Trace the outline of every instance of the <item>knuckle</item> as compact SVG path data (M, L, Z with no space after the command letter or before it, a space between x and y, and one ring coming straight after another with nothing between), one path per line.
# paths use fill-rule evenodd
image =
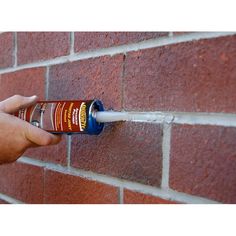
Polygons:
M52 137L48 135L46 136L42 139L42 145L45 146L50 145L52 142Z
M16 100L21 100L22 98L22 96L18 94L17 94L12 97Z

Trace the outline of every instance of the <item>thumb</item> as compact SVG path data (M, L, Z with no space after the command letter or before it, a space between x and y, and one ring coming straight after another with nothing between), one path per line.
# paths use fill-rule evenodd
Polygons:
M30 97L26 97L19 95L15 95L1 102L0 103L0 111L7 113L12 113L16 112L21 109L24 108L28 107L36 103L38 99L39 98L35 95Z
M53 145L59 143L61 140L61 135L55 135L48 132L44 130L34 126L27 122L21 120L22 124L22 126L21 126L23 129L24 135L29 142L30 140L30 142L40 146Z

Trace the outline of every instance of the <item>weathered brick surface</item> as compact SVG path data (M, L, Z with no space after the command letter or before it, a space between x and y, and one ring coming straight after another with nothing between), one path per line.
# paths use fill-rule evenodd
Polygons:
M43 169L39 167L20 163L15 163L13 164L6 164L0 166L0 192L7 195L17 199L26 203L43 203Z
M39 99L44 99L45 95L45 68L33 68L29 69L26 69L14 72L4 74L0 75L0 100L6 99L7 98L13 95L18 94L26 96L38 95Z
M236 132L235 128L211 126L206 126L194 125L196 126L187 125L179 126L175 125L172 130L171 147L170 178L170 187L178 191L200 196L227 203L236 203L236 147L235 149Z
M79 99L100 99L104 104L105 109L136 111L215 112L222 114L236 112L236 66L236 35L198 40L134 51L112 56L102 56L49 66L48 100ZM66 166L68 164L67 155L71 153L70 163L72 167L127 181L132 181L160 188L162 178L162 153L163 137L162 124L142 122L120 122L105 125L105 130L99 136L79 135L73 136L70 151L67 145L67 139L65 135L60 145L30 149L23 155L34 159ZM225 203L236 203L236 150L235 146L236 134L235 128L207 125L178 125L174 124L171 133L169 188L191 195L202 197ZM120 195L117 187L83 178L70 173L65 174L35 166L16 162L17 163L0 166L0 193L27 203L119 203ZM0 69L12 67L12 72L0 74L0 101L13 95L18 94L29 96L36 94L42 101L46 98L46 67L24 69L14 68L14 33L0 33ZM70 32L19 32L17 36L17 60L19 65L41 61L50 60L56 57L70 55ZM126 45L151 39L164 37L168 40L168 32L75 32L74 52L79 53L122 45ZM137 191L124 189L124 203L164 204L177 203L144 193L145 189ZM173 32L171 39L182 36L190 32Z
M13 56L14 46L14 40L13 33L1 33L0 36L0 69L3 68L9 67L13 66L14 60Z
M18 64L23 64L43 60L54 58L59 56L68 55L70 51L70 34L67 32L18 32L17 35L17 40L18 48L17 52L18 60Z
M72 139L72 144L71 151L72 165L79 168L117 177L151 185L159 186L161 181L162 157L162 129L159 125L143 123L130 123L119 123L106 126L104 132L98 136L85 136L87 135L75 136Z
M118 188L94 181L75 176L52 171L50 170L46 170L45 179L45 203L49 203L72 204L80 203L93 204L118 203Z
M128 110L150 111L154 110L204 112L236 112L236 78L236 69L235 65L236 51L236 36L225 37L195 41L155 48L134 52L128 53L125 64L124 91L124 107Z
M81 61L53 66L50 70L49 98L50 99L90 99L97 98L102 100L104 104L107 109L121 109L122 91L121 93L122 83L123 55L118 55L113 57L107 56L93 59L89 59Z
M38 159L43 161L50 162L62 165L67 165L67 136L65 135L64 134L61 141L59 144L50 146L46 146L35 148L31 148L27 150L23 155L34 159Z
M124 189L124 203L129 204L173 204L178 203L173 201L172 201L164 199L154 196L138 192L129 190L128 189Z
M168 35L168 32L79 32L75 33L75 50L76 52L80 52L90 50L115 46L121 45L123 44L134 43L154 38L157 38Z

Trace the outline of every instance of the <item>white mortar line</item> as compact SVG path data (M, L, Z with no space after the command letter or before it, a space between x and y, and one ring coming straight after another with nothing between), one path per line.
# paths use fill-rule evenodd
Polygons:
M0 199L6 201L7 203L14 204L24 204L24 203L18 200L4 194L0 193Z
M74 32L70 32L70 54L73 55L74 53Z
M14 32L14 46L13 55L14 61L13 68L16 68L17 66L17 49L18 51L17 42L17 32Z
M162 154L163 159L162 160L162 178L161 187L164 189L168 189L169 187L169 175L170 157L170 152L171 134L171 125L169 124L164 123L163 130L163 135Z
M140 192L148 194L170 200L186 203L202 203L200 204L207 203L220 203L215 201L200 197L178 192L173 190L167 189L162 189L155 187L149 186L142 184L116 178L92 172L74 168L70 167L71 168L64 167L60 165L51 163L47 163L42 161L36 160L26 157L21 157L17 162L33 165L42 167L62 173L77 176L91 180L96 181L113 186L121 188L126 188L131 190Z
M120 187L119 190L119 204L123 204L124 202L124 191L123 187Z
M215 38L219 37L232 35L236 34L236 32L207 32L209 33L202 32L197 33L192 33L174 36L175 37L164 37L142 41L141 42L124 45L88 51L74 54L55 58L53 59L42 61L21 65L14 68L8 68L0 69L0 74L7 73L29 68L40 67L51 65L61 64L63 63L76 61L85 59L94 58L107 55L112 56L116 54L124 54L128 52L157 47L191 41L195 40Z

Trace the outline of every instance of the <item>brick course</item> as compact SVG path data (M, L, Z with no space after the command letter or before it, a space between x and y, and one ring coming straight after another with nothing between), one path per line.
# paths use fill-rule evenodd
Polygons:
M77 203L95 204L108 203L118 203L118 189L115 187L89 180L75 176L69 175L47 170L45 176L45 203L69 204L70 203L74 204Z
M13 33L1 33L0 36L0 69L3 68L9 67L13 66L14 62L14 58L13 54L14 50L14 38Z
M26 203L32 203L36 204L43 203L43 187L44 183L43 178L43 169L39 167L26 164L18 163L11 164L5 164L0 166L0 192L10 196Z
M170 177L170 186L175 190L216 200L217 201L228 203L236 203L236 180L235 176L236 170L236 150L235 148L236 132L235 128L213 126L187 125L179 126L175 125L172 129L171 148Z
M127 110L150 111L170 111L193 112L223 112L236 113L236 92L236 69L235 65L236 51L236 36L231 36L214 39L207 39L165 46L132 52L128 53L125 62L124 91L124 106Z
M169 35L168 34L168 32L79 32L75 33L75 50L76 52L80 52L97 49L110 47L117 46L129 43L134 43L154 38L158 38Z
M81 204L100 203L168 204L177 203L207 203L216 201L222 203L236 203L236 168L235 161L236 119L234 115L236 111L236 42L236 34L224 32L220 33L207 33L193 32L187 36L188 32L174 32L169 36L169 32L77 32L73 33L67 32L5 32L0 34L0 101L16 94L30 96L35 94L39 96L40 100L99 99L103 102L105 110L144 112L143 120L132 122L119 122L105 125L105 129L99 136L75 135L70 139L64 135L60 145L30 149L24 153L25 158L14 163L0 166L0 193L16 202L35 203L77 203ZM153 111L158 112L168 111L173 117L178 112L185 112L180 114L186 124L176 124L180 121L174 118L170 125L170 144L163 136L163 127L165 123L158 119L150 121L147 116ZM161 199L167 192L171 200Z
M129 190L125 189L124 192L124 203L129 204L175 204L176 202L164 199L150 195Z
M108 125L100 136L74 136L72 142L71 155L72 161L72 165L81 169L92 171L108 175L139 182L150 185L159 186L161 182L162 150L162 129L159 125L132 123L121 123L117 124Z
M18 32L17 35L18 50L17 51L18 60L18 64L23 64L50 59L61 56L68 55L70 51L70 34L63 32Z

